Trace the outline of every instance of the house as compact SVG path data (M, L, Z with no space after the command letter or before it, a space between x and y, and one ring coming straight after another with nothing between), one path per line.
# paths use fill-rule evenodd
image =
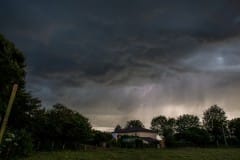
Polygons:
M162 137L157 134L158 133L154 131L149 129L143 128L127 128L125 129L120 129L116 131L113 132L112 135L115 140L117 140L124 136L125 137L137 137L142 140L143 144L157 144L155 145L159 148L164 148L164 141ZM125 139L125 141L130 141L130 138Z

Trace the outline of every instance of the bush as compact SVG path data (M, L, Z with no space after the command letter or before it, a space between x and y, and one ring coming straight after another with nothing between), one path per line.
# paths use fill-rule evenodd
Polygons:
M197 128L191 128L186 130L182 133L180 133L176 135L176 139L179 141L185 142L182 144L186 144L186 146L190 145L191 146L195 145L196 146L205 146L209 144L210 142L210 137L207 131L203 129Z
M30 152L31 153L33 147L32 142L31 135L24 130L20 130L18 131L7 131L4 136L2 144L0 147L0 156L6 160L9 159L13 159L17 157L27 156Z
M112 135L109 133L98 131L93 131L92 140L91 139L90 144L95 145L93 146L106 147L110 146L111 142L112 144Z
M119 144L117 145L123 148L142 148L144 147L143 140L140 138L136 136L131 136L123 135L125 136L121 136L121 137L118 141L117 143Z

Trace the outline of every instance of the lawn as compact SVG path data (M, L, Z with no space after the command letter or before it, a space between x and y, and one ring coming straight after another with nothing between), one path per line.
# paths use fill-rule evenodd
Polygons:
M28 158L21 159L24 160L240 160L240 149L212 149L190 148L180 149L125 149L110 149L102 150L102 149L91 151L78 151L72 152L74 151L51 152L42 152L36 153Z

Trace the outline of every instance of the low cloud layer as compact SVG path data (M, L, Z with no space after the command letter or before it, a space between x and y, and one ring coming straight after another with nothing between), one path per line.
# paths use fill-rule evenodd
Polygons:
M148 127L153 116L161 114L174 117L184 113L196 114L201 117L203 111L211 105L217 104L224 108L230 118L240 116L239 112L240 66L240 13L239 2L235 0L214 0L210 2L205 0L193 2L189 0L179 1L148 1L142 0L134 1L90 1L86 2L72 1L21 1L11 0L2 3L0 10L0 30L5 36L16 44L26 55L28 67L27 85L32 94L40 98L44 106L49 107L55 103L60 102L89 117L94 126L114 127L117 123L124 124L127 119L141 119Z

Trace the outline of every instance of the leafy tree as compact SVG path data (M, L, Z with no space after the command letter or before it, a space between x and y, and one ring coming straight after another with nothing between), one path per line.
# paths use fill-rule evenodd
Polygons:
M4 36L0 34L0 78L1 76L0 82L0 86L1 94L0 98L1 98L0 104L5 104L9 97L9 92L12 88L12 84L16 83L19 84L20 88L24 88L25 80L25 60L24 56L19 50L15 48L14 44L9 41L3 37Z
M12 128L27 128L29 123L29 116L31 111L36 108L40 107L40 102L38 99L34 98L28 93L26 92L25 87L25 77L26 73L25 68L25 66L26 68L24 55L14 46L14 44L6 39L0 34L0 90L0 120L1 120L5 113L6 108L10 94L11 94L12 86L15 82L16 83L20 86L19 87L16 98L13 105L12 113L11 113L8 126Z
M31 124L32 128L31 132L34 139L35 149L40 150L68 149L75 149L80 148L81 144L86 144L92 139L92 135L91 126L87 118L83 117L82 115L77 112L73 111L65 106L61 104L55 104L52 109L46 111L45 109L38 109L33 111L32 115Z
M8 101L11 91L12 85L17 82L20 86L20 88L23 88L25 81L24 82L25 72L25 62L23 54L17 49L15 48L14 44L7 40L1 35L0 36L0 85L0 91L1 89L0 96L0 102L1 108L0 106L1 112L0 117L3 117L4 112L7 105Z
M31 125L32 113L35 109L36 110L40 109L41 105L41 103L39 99L35 98L33 98L30 94L23 90L19 90L16 96L16 97L12 110L10 117L8 126L15 129L26 129L26 131L30 131Z
M4 38L0 33L0 122L2 121L11 92L13 84L16 83L19 85L17 93L9 119L7 129L14 133L9 135L16 135L12 139L14 143L5 143L6 145L3 144L0 146L2 150L6 149L12 152L5 152L7 157L10 157L20 155L26 155L31 149L32 139L30 135L31 129L31 125L32 111L40 107L41 105L39 100L33 97L26 91L25 86L25 77L26 73L25 68L26 67L25 63L25 59L23 53L16 48L13 43ZM6 137L8 140L8 132L6 132L4 136L3 142L6 142ZM18 144L17 146L13 146L14 144Z
M10 129L15 133L22 133L18 135L25 135L27 136L19 136L18 142L28 142L23 139L30 137L28 140L30 141L31 137L27 135L31 133L32 138L36 148L42 148L38 146L50 145L51 149L55 144L55 148L61 146L61 148L72 146L75 146L76 143L86 143L90 138L92 133L91 130L91 126L87 118L84 117L80 114L71 110L64 106L60 104L54 105L52 110L46 111L41 108L40 100L34 98L26 91L25 86L25 77L26 73L25 66L26 68L24 55L14 46L14 44L7 40L0 34L0 102L0 122L4 115L13 84L16 83L19 85L18 91L13 106L8 125L8 129ZM24 128L24 132L20 131Z
M164 116L160 115L160 116L153 118L151 122L151 129L152 129L157 132L161 135L163 135L166 142L166 145L169 146L173 146L173 144L175 140L174 136L175 132L176 124L176 120L173 118L167 118Z
M176 123L177 127L177 131L181 133L182 132L191 128L198 128L200 126L200 122L198 117L193 115L185 114L180 116L179 116Z
M122 128L119 124L115 127L114 132L116 132L122 129Z
M93 131L93 144L98 146L102 146L104 142L105 143L110 143L112 139L112 135L109 133L98 131Z
M49 113L50 111L47 112L45 109L37 109L32 112L31 121L31 131L34 142L34 146L36 150L50 150L51 148L52 139L54 138L52 125L51 127L52 122L49 121Z
M168 118L167 125L168 128L172 128L174 131L176 128L176 119L174 118Z
M143 123L139 120L131 120L129 121L128 121L125 128L144 128L144 127Z
M175 132L176 120L173 118L168 118L168 119L164 116L160 115L160 116L153 118L151 122L151 129L158 132L158 133L162 135L166 135L166 133L171 133L169 132L173 133Z
M158 132L159 134L163 134L164 130L168 124L168 121L166 117L161 115L160 116L153 118L151 122L151 129Z
M213 139L214 142L218 145L219 145L219 141L223 141L225 138L225 136L224 135L227 130L226 128L227 124L227 118L224 110L218 106L216 105L214 105L212 106L204 112L204 115L203 120L204 126L211 135Z
M166 126L164 127L163 136L165 137L166 145L171 147L172 146L174 145L175 141L175 137L174 137L176 130L176 122L175 118L168 118Z
M240 118L236 118L231 120L230 119L229 126L229 127L231 134L237 138L240 143Z
M178 141L183 141L183 139L186 143L185 146L188 143L192 144L190 145L200 146L204 146L208 145L210 140L210 136L208 132L205 129L193 127L191 128L185 129L184 131L177 134L176 133L176 137Z
M22 129L23 130L19 130L13 131L7 130L6 134L4 135L4 139L3 143L0 147L0 157L6 160L15 159L16 157L23 156L27 156L32 150L32 141L31 137L29 133Z
M69 109L63 105L61 104L57 104L53 106L53 109L47 112L47 123L48 121L46 128L48 128L48 139L51 139L52 148L61 148L70 147L70 148L76 144L77 145L81 143L87 143L91 137L91 126L87 118L84 117L80 114Z

